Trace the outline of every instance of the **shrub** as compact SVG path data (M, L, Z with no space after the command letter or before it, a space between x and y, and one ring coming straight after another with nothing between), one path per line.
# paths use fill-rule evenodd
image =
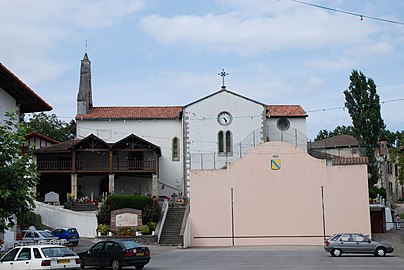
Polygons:
M134 228L132 227L121 227L120 229L119 227L118 234L121 235L130 236L134 234Z
M97 227L97 232L98 232L102 235L103 235L107 234L109 230L109 226L105 224L99 224Z
M152 221L149 221L146 225L148 226L150 231L155 231L156 227L156 223Z
M107 209L108 207L109 212L115 210L125 208L131 208L143 210L146 206L152 206L153 204L153 199L150 197L142 195L123 195L113 194L108 197L106 201Z
M376 198L378 194L384 198L386 198L386 192L385 188L379 188L375 186L373 186L369 188L369 197L373 199Z
M44 228L44 225L42 224L41 217L40 215L35 213L32 211L24 211L20 213L21 214L17 217L17 221L21 228L26 229L30 226L32 225L36 227L34 228L40 229Z
M99 213L98 211L97 218L98 224L110 224L110 219L111 217L110 212L106 206L106 204L104 203L102 203L99 208Z
M146 235L150 234L150 231L148 226L147 225L144 225L140 226L140 230L139 228L140 232L144 235Z
M161 212L161 207L159 204L155 204L150 206L149 205L144 208L142 214L142 220L144 224L146 224L150 222L153 222L157 223L159 221Z

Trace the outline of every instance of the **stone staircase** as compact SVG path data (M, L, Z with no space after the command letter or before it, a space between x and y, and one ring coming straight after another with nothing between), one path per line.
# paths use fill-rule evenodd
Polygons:
M159 244L164 245L173 245L177 246L182 244L183 237L180 235L184 214L186 210L186 206L175 205L169 207L166 218L160 238Z

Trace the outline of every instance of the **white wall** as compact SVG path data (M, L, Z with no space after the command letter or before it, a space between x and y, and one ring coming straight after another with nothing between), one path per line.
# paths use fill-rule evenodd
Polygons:
M34 212L40 215L42 219L42 223L48 226L53 228L60 227L75 227L78 231L81 237L87 237L92 238L96 236L96 229L98 224L96 216L96 212L82 212L72 211L64 208L60 206L56 206L50 205L35 201L36 207L34 210Z
M257 137L263 137L262 131L264 115L264 106L233 94L225 91L216 94L210 97L188 106L184 110L184 117L187 127L187 131L188 155L196 155L200 153L209 154L218 153L218 135L219 131L230 131L232 135L232 145L237 144L251 134L255 129L262 133ZM223 111L228 112L232 115L232 121L230 125L226 126L220 125L217 120L217 116ZM220 167L224 165L226 161L226 157L216 157L217 166ZM201 169L200 163L197 159L194 163L191 159L191 169Z
M296 118L291 118L285 117L289 120L290 126L288 130L282 132L277 126L277 122L280 118L267 118L267 128L269 132L269 138L272 142L273 140L278 141L284 141L292 144L296 144L296 133L297 135L297 145L303 149L307 149L307 135L306 122L306 118L302 117ZM297 133L294 131L297 130Z
M16 100L7 93L1 88L0 89L0 123L2 124L5 119L6 119L5 114L6 112L10 112L12 109L17 112L17 115L19 112L19 108L16 104ZM18 120L18 115L17 117Z
M137 136L160 147L162 156L159 159L159 194L164 195L170 195L175 191L167 186L171 186L180 189L182 188L183 171L182 167L183 163L182 148L183 144L182 127L181 120L167 119L152 119L148 120L132 120L90 121L77 120L77 138L83 138L91 134L95 135L108 143L114 143L126 137L132 133ZM172 140L176 136L179 140L179 147L180 161L172 161ZM166 188L160 189L164 183Z

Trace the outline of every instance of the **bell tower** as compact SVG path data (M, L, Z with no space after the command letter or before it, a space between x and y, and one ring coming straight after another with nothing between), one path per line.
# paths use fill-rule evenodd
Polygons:
M87 114L92 107L93 107L92 100L91 77L91 63L88 57L87 53L85 53L83 58L81 61L80 77L79 90L77 98L77 114Z

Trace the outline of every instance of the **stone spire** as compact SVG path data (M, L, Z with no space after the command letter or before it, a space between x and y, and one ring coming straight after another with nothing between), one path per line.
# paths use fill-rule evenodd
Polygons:
M83 59L81 62L80 79L78 96L77 97L77 114L87 114L92 107L93 106L92 101L91 78L91 63L88 57L87 53L85 53Z

